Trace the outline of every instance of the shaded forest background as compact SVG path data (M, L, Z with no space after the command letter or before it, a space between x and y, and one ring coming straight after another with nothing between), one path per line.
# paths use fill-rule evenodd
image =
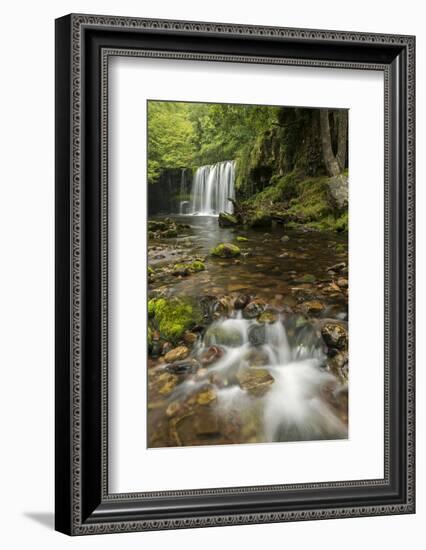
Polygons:
M345 231L348 227L347 203L348 197L348 114L346 110L316 109L266 106L149 101L148 106L148 182L156 187L164 184L166 175L169 183L167 193L183 193L178 183L183 168L189 181L197 167L226 160L236 160L236 185L237 202L235 214L240 222L250 225L266 225L274 218L290 226L302 226L306 228ZM181 201L190 198L178 196Z

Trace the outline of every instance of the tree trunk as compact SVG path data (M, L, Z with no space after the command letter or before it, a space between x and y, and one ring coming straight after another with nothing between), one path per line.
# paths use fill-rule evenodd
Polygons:
M348 127L348 111L342 110L338 112L337 120L338 124L338 133L337 156L336 154L337 161L342 172L345 168L346 162Z
M332 148L330 128L329 117L329 113L328 109L320 109L320 116L321 138L324 161L327 170L330 176L335 176L340 174L341 170L338 162L333 152Z

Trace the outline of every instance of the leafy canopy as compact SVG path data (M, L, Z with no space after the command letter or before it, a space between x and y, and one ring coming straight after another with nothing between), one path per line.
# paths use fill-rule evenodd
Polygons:
M267 106L170 102L149 101L148 106L148 179L151 183L157 180L162 169L173 168L193 167L241 157L251 149L257 137L276 123L279 108Z

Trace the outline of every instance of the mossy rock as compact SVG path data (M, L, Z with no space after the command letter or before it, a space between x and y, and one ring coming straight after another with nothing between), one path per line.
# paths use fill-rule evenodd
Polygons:
M188 276L190 273L190 269L188 265L183 263L179 263L174 265L173 270L173 275L178 276Z
M148 300L148 314L153 320L163 338L174 343L178 342L186 331L191 329L202 321L202 314L200 308L195 302L188 299L180 298L172 298L170 299L162 298Z
M237 225L238 225L238 221L236 217L233 215L229 213L224 212L220 212L218 220L219 226L224 227L231 227Z
M196 260L190 265L190 269L194 272L198 272L203 271L206 269L205 265L202 261L198 260Z
M294 280L295 283L301 284L310 283L314 283L316 282L316 278L314 275L310 274L306 274Z
M237 236L236 239L239 242L247 242L249 239L247 237L241 236Z
M247 225L254 228L261 227L270 227L272 224L272 219L270 214L264 211L257 211L250 215L247 221Z
M206 270L205 265L201 260L196 260L189 264L181 263L175 264L173 268L173 275L180 276L187 276L194 273Z
M229 243L222 243L211 249L211 255L222 258L233 258L238 256L242 253L239 247L233 244Z

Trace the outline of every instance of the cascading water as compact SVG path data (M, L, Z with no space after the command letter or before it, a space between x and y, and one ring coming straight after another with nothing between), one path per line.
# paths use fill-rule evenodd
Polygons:
M235 161L224 161L211 165L202 166L196 170L193 180L191 193L190 210L192 214L208 216L217 215L221 212L233 213L233 204L229 199L235 199L235 189L234 185L235 175Z
M307 332L302 330L288 338L283 318L279 317L275 322L263 324L255 320L242 319L241 311L234 311L230 318L222 318L212 323L199 343L193 350L193 358L205 365L205 358L214 350L220 357L175 389L170 398L170 402L188 399L208 383L215 384L216 401L214 405L216 412L224 418L230 415L237 415L247 427L253 426L252 436L243 440L253 442L294 441L328 439L341 439L347 437L347 425L341 418L335 405L348 389L334 375L322 367L324 356L320 342L312 331L311 338L307 338Z

